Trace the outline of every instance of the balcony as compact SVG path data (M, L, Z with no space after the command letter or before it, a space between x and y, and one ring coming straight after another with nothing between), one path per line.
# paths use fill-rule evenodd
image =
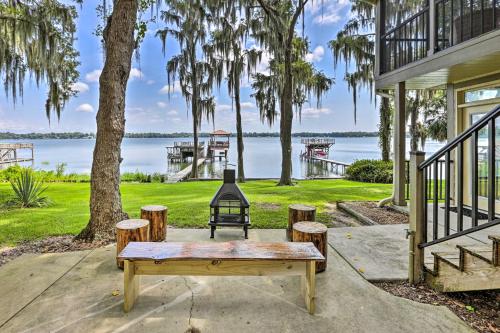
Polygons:
M467 41L500 28L500 0L430 0L424 3L420 10L392 28L385 31L386 23L385 11L386 1L382 0L380 4L382 13L379 25L379 74L382 75L396 70Z

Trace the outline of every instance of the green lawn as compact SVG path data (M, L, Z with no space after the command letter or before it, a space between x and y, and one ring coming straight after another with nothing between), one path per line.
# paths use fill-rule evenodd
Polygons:
M287 206L292 203L301 203L315 205L318 209L317 220L328 223L328 216L324 211L324 205L329 202L361 200L378 200L391 195L391 185L361 183L343 180L317 180L315 181L300 181L295 187L277 187L275 181L253 181L240 185L251 203L251 219L253 228L285 228L287 219ZM23 240L41 238L51 235L76 234L88 223L89 213L89 183L51 183L46 193L54 203L51 207L38 209L22 209L0 210L0 245L11 245ZM200 182L188 182L173 184L149 183L123 183L121 187L124 209L131 217L138 218L141 206L149 204L161 204L169 207L169 225L180 227L205 228L209 217L209 202L221 183L217 181L204 181ZM6 200L12 193L9 183L0 183L0 203Z

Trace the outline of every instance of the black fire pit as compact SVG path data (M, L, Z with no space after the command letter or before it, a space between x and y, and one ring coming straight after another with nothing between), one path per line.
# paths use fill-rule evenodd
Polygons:
M210 217L209 224L211 228L211 238L214 238L214 233L217 227L217 226L242 227L245 235L246 240L248 237L248 226L250 225L249 210L250 205L246 197L235 182L235 170L227 169L224 172L224 179L223 184L219 189L213 198L210 204Z

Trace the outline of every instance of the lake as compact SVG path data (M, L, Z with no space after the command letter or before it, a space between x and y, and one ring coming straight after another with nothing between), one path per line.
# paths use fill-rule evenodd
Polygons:
M32 142L35 147L35 169L54 170L58 163L67 163L66 172L71 173L90 173L92 161L92 156L95 140L91 139L70 139L66 140L23 140L18 142ZM173 145L174 141L190 141L190 138L152 138L138 139L127 138L123 140L122 151L123 161L121 167L121 172L129 172L140 171L146 173L156 173L173 174L189 164L182 163L168 164L166 147ZM279 178L281 167L281 154L280 141L279 137L267 138L244 138L245 149L244 153L245 173L247 178ZM335 143L330 151L328 158L341 162L350 163L360 159L381 159L381 154L377 137L361 137L359 138L335 138ZM334 172L326 169L319 163L313 163L301 161L300 154L304 147L300 142L300 138L292 138L293 177L299 179L314 177L330 177L335 176ZM200 169L200 177L221 177L225 165L224 161L204 164ZM231 138L228 156L228 167L235 168L237 159L236 138ZM428 156L443 146L443 144L429 141L426 145ZM202 138L199 140L208 142L208 138ZM3 142L16 142L15 140L7 140Z

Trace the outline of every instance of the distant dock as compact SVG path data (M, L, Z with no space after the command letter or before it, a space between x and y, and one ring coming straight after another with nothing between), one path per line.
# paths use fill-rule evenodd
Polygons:
M17 143L13 144L5 143L0 143L0 169L9 167L10 166L17 165L20 163L29 162L34 163L34 148L33 144L29 143ZM30 150L30 156L26 157L20 157L20 150Z
M301 140L301 143L305 145L305 151L300 153L301 158L308 161L314 161L322 163L331 168L336 174L340 176L344 176L346 169L350 164L329 159L328 159L330 148L335 144L335 140L330 138L305 138Z
M314 161L318 161L330 166L332 171L333 171L337 174L342 176L345 175L346 168L350 166L350 164L333 160L331 160L323 158L315 157L311 157L310 160Z
M184 180L189 177L190 174L192 169L192 164L190 164L190 165L180 171L174 175L170 177L167 178L166 183L176 183ZM200 158L196 163L196 167L198 167L202 165L206 160L205 158Z
M173 146L166 147L167 149L167 157L170 162L182 162L186 161L189 157L193 157L195 149L194 148L194 142L174 142ZM198 156L203 157L205 156L205 142L201 141L202 142L198 142Z

